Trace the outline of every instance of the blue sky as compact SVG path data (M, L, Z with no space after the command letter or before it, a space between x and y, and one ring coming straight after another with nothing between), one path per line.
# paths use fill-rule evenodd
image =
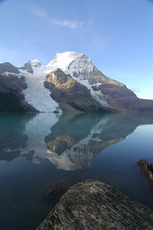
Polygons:
M1 23L0 30L0 64L7 61L19 67L29 60L37 59L43 64L48 64L55 54L67 51L73 51L85 54L92 59L93 63L107 76L125 84L136 93L138 97L143 98L153 99L153 1L149 0L42 0L28 0L24 1L18 0L0 0L0 19Z

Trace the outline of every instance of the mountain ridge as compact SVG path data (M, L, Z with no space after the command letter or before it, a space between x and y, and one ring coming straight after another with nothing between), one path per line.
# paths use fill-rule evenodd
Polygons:
M20 92L22 99L29 107L28 111L49 112L74 112L78 113L83 112L116 112L153 111L153 100L146 100L140 99L130 90L124 84L105 76L101 71L96 68L91 59L84 54L74 52L65 52L56 54L52 60L46 65L42 65L39 60L35 59L24 64L23 67L18 68L9 63L4 63L0 64L0 98L4 92L4 87L7 87L9 80L13 79L14 85L19 83L19 80L28 87L21 88ZM13 93L13 89L10 84L9 92ZM2 108L5 106L1 106L0 112L7 112ZM3 98L7 97L7 93L1 97ZM13 110L10 112L16 112L15 109ZM3 101L1 98L1 102L3 105Z

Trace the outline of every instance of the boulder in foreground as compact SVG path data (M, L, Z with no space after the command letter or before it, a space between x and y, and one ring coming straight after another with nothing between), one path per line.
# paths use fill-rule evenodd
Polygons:
M114 229L118 230L129 229L133 230L134 229L153 229L153 210L150 209L132 200L128 197L116 189L99 181L92 180L88 180L81 183L79 183L73 186L64 194L59 202L46 218L40 225L36 230L79 230L93 230Z

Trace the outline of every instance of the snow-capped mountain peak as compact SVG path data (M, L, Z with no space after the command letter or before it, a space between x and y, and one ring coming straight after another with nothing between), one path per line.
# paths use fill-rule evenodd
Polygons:
M56 54L52 60L51 60L47 66L51 66L55 68L59 68L63 70L66 74L67 73L71 74L75 79L76 76L78 80L84 80L89 79L90 76L96 74L94 73L98 70L97 69L90 58L88 58L85 54L74 52L70 52L66 51L68 52L60 53Z
M64 71L68 70L68 68L70 64L71 63L78 58L82 57L84 54L79 53L75 52L71 52L67 51L68 52L61 53L57 53L54 57L49 63L48 66L51 66L56 68L60 68Z
M26 70L28 73L33 74L35 69L42 66L42 65L39 60L35 59L34 60L26 62L23 67L20 68L20 70Z
M88 58L85 54L74 52L70 52L66 51L68 52L60 53L56 54L54 58L49 62L48 66L56 68L60 68L62 70L67 74L69 74L77 81L88 88L90 91L94 99L95 99L102 105L106 106L110 106L107 102L103 94L98 91L97 92L93 90L92 86L97 86L97 84L101 84L102 80L106 82L108 81L108 78L103 75L95 66L90 58Z
M38 67L42 66L42 65L38 59L33 59L35 60L30 61L31 65L31 67L36 67L34 68Z

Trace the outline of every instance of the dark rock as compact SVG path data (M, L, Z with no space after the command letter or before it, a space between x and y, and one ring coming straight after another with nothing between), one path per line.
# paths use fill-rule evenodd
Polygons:
M19 69L27 70L27 72L33 74L33 70L31 66L31 61L28 61L28 62L24 64L24 66Z
M24 98L24 94L21 92L28 87L23 76L20 78L19 79L16 75L8 74L0 74L0 112L37 112L37 110L27 103Z
M60 201L55 207L49 214L45 220L41 223L37 230L77 230L86 230L90 229L91 230L114 229L118 230L129 229L153 229L153 210L150 209L132 200L128 197L116 189L110 186L98 181L92 180L88 180L78 184L71 187L63 196Z
M45 192L47 198L48 197L53 197L51 198L55 197L60 198L67 190L70 186L69 185L65 180L60 180L58 181L57 181L53 183L47 188Z
M151 171L153 172L153 163L151 163L150 166Z
M141 173L145 179L146 182L151 192L153 193L153 163L151 163L150 167L146 160L140 160L137 164L141 172Z

